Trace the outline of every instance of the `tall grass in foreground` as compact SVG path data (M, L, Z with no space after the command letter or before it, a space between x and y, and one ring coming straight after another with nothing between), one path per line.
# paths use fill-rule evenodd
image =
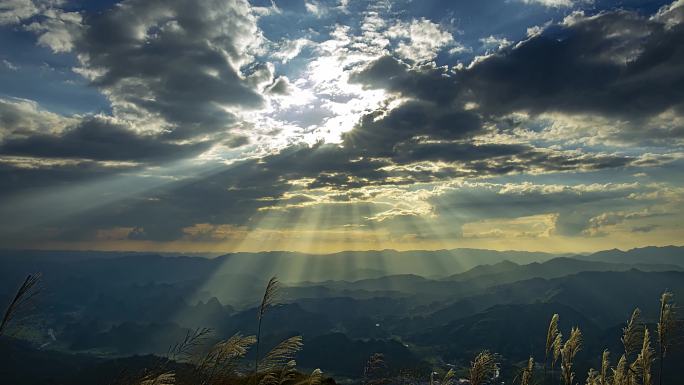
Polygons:
M673 293L666 291L661 295L660 304L659 320L657 326L658 340L659 374L659 384L662 385L662 377L664 361L666 355L668 351L672 346L674 342L677 321L676 320L675 307L673 303Z
M279 286L279 282L275 276L269 280L267 285L260 305L258 309L257 316L258 323L256 339L256 352L254 366L254 376L259 372L259 350L261 338L261 333L263 318L267 310L274 302L276 298Z
M664 362L667 353L677 341L678 329L673 295L669 292L664 292L660 299L660 312L657 327L657 350L652 347L653 340L650 331L641 320L641 312L638 308L634 310L622 331L621 342L624 350L614 367L611 363L611 354L607 349L602 352L599 371L593 368L588 371L584 384L589 385L655 385L653 365L656 359L659 363L657 377L660 385L662 385ZM558 314L553 314L547 330L542 377L535 377L535 359L531 356L514 380L514 384L525 385L553 384L559 380L564 385L580 385L575 370L575 358L582 348L582 332L578 327L572 327L567 340L563 341L563 335L558 327L560 318ZM499 367L495 355L483 350L471 363L467 380L470 385L494 384L497 380ZM454 371L450 368L440 385L454 385ZM436 373L432 372L429 385L438 385L433 379ZM555 374L554 367L560 360L560 372Z
M585 385L653 385L653 364L656 359L650 331L640 320L641 312L637 307L633 312L623 329L621 340L624 351L613 368L610 362L610 351L604 350L602 355L600 370L590 369L586 379ZM657 327L658 363L659 361L658 378L659 384L662 384L664 363L664 358L675 342L677 323L674 311L673 294L666 292L661 296L659 320ZM581 350L581 331L577 328L572 328L569 339L560 347L561 369L560 377L564 385L577 385L573 368L574 357ZM560 344L548 344L551 339L555 340L561 335L557 328L559 316L555 313L551 320L547 334L547 345L546 352L547 358L552 347L557 348ZM545 369L544 380L548 380ZM521 381L523 385L528 384Z

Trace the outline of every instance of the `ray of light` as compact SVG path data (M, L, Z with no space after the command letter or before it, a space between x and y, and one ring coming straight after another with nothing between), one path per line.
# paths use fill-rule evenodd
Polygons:
M227 166L223 163L208 163L191 160L184 160L167 164L159 167L133 172L128 172L107 177L55 188L45 188L4 199L0 206L0 216L14 219L12 223L3 223L3 233L8 234L20 234L38 226L58 224L78 215L90 212L114 203L132 198L140 197L149 192L173 184L177 185L181 183L188 177L206 177L212 174L225 170Z

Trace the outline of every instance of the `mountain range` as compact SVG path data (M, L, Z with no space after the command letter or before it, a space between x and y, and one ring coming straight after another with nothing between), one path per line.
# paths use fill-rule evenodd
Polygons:
M0 300L7 302L26 273L42 271L44 277L37 305L28 316L25 329L8 345L29 356L45 356L54 353L59 360L74 360L80 370L89 365L103 365L132 355L161 354L193 328L211 327L215 341L239 332L248 335L256 332L255 313L267 279L283 266L284 281L276 304L264 319L264 342L273 345L284 337L301 334L306 345L297 362L304 368L318 367L340 378L359 378L365 359L374 352L385 352L389 364L395 367L428 368L428 361L466 365L476 350L484 348L502 354L510 365L542 352L546 326L552 314L560 313L562 330L580 325L587 341L579 365L589 365L610 341L619 341L619 330L635 307L640 307L647 323L656 320L659 294L668 289L678 298L684 297L684 247L667 247L602 252L577 256L465 249L427 252L351 252L328 255L311 255L295 253L235 253L214 258L89 252L64 253L5 251L0 254ZM62 376L74 376L75 368Z

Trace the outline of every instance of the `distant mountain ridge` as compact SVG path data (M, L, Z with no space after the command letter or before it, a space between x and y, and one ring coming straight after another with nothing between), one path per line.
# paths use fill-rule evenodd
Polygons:
M462 281L476 279L482 283L498 284L517 281L539 277L549 279L586 271L627 271L633 269L644 271L682 271L684 267L673 264L624 263L616 263L578 259L566 257L559 257L541 263L535 262L525 265L519 265L509 261L505 261L494 265L481 265L465 272L449 276L443 280L456 281Z
M60 251L52 255L46 251L14 251L8 250L0 251L0 267L7 267L8 271L43 269L44 265L50 269L68 265L82 271L96 274L106 270L115 275L125 273L120 279L129 280L165 282L204 277L208 275L247 274L263 279L275 275L285 282L344 280L352 281L389 275L414 274L426 277L440 277L464 271L484 263L494 263L509 260L519 263L528 263L547 260L558 256L553 254L534 252L469 249L422 251L373 250L369 251L348 251L323 255L281 251L247 253L243 252L226 254L213 258L178 256L168 257L152 253L133 253L78 251L70 252ZM135 271L126 270L134 260L137 265Z
M653 246L648 247L636 248L624 251L618 249L614 249L601 251L585 256L577 256L574 258L592 261L597 261L617 263L641 263L672 264L684 267L684 246L665 246L661 247Z

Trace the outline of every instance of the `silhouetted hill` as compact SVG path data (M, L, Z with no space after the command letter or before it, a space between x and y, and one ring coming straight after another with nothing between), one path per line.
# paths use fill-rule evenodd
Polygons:
M361 341L350 339L342 333L334 333L317 337L306 341L306 349L299 355L301 364L307 367L318 367L330 373L359 378L363 376L363 369L369 357L375 353L382 353L390 369L411 368L419 369L428 367L427 363L423 361L400 342L395 340L377 340L373 339Z
M417 331L409 340L414 343L427 346L438 346L446 360L456 360L471 356L484 349L499 353L513 360L518 359L523 360L531 355L541 358L544 354L546 328L553 313L563 314L559 325L563 331L575 326L582 328L589 345L601 329L595 323L581 313L567 305L552 302L550 303L541 303L506 305L496 305L480 313L449 322L445 325L429 329L423 332Z
M89 366L96 364L102 360L92 356L83 354L73 354L37 349L27 342L9 338L0 338L0 378L3 384L22 385L43 385L72 383L68 379L73 378L75 374Z
M657 312L657 300L663 291L669 290L679 297L684 296L684 272L643 272L636 269L622 272L584 272L553 279L536 278L492 287L484 290L480 293L452 303L427 316L424 322L428 325L435 326L451 320L469 316L495 305L509 304L557 303L569 306L580 312L586 317L604 327L608 327L624 321L635 307L640 307L646 316L654 317Z
M648 247L631 249L626 251L615 249L601 251L585 256L578 256L575 258L593 261L598 261L614 263L631 263L660 264L669 264L684 267L684 247L680 246L666 246L662 247L650 246Z
M565 257L559 257L541 263L535 262L525 265L519 265L508 261L493 265L487 265L479 266L466 272L449 276L444 280L457 281L477 280L478 284L485 285L501 284L534 278L542 278L551 279L587 271L625 271L633 269L644 271L680 271L684 268L677 265L634 263L615 263L588 261Z

